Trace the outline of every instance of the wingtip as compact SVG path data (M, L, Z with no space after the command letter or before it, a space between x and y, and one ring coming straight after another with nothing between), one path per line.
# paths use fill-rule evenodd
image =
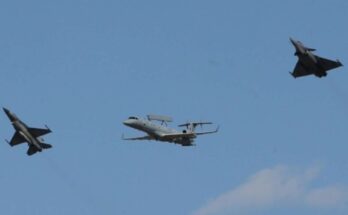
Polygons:
M5 140L12 148L13 146L6 138Z
M46 125L45 124L46 129L50 132L52 132L52 130Z

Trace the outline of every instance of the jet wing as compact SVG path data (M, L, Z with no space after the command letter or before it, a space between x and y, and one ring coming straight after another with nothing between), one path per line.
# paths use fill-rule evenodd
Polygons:
M180 133L166 134L161 136L164 138L173 138L171 139L178 138L194 138L198 135L203 135L208 134L217 133L219 129L219 127L217 127L217 129L213 131L203 132L186 133Z
M219 127L217 127L216 130L212 131L204 132L197 132L194 134L199 135L203 135L208 134L217 133L219 129Z
M149 136L138 137L130 138L124 138L122 135L122 139L125 140L152 140L153 138Z
M295 67L293 72L291 74L294 78L301 77L301 76L305 76L310 75L315 73L313 72L305 69L300 62L301 61L298 61Z
M24 143L26 142L25 138L21 135L20 134L18 131L16 131L12 138L10 142L7 142L12 146L14 146L19 144Z
M191 125L195 126L195 127L199 125L209 125L214 123L211 122L191 122L187 123L178 125L178 127L187 127Z
M342 66L342 63L338 61L335 61L319 57L320 56L316 56L318 60L318 62L322 68L326 71L329 70Z
M45 135L52 132L51 131L51 130L47 128L48 129L33 128L28 128L29 133L35 137L35 138L38 137Z
M160 137L170 139L181 138L193 138L197 135L194 135L197 133L175 133L171 134L165 134Z

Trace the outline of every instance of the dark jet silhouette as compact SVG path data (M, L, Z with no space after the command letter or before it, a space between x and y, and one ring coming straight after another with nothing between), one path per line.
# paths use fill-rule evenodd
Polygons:
M300 41L296 41L291 38L290 39L291 43L293 44L296 50L295 54L298 58L299 59L292 73L289 73L295 78L310 75L314 75L320 78L325 76L327 75L327 71L342 66L341 62L339 60L335 61L323 58L313 54L312 52L317 50L316 49L305 47Z
M14 114L5 108L3 108L4 111L10 120L13 126L16 131L11 140L12 141L6 141L10 144L8 145L14 146L23 143L27 142L29 147L27 154L28 156L35 154L36 152L40 152L44 149L47 149L52 147L50 144L44 143L42 138L38 138L46 134L51 133L51 131L46 125L46 129L35 128L31 128L29 127L24 123Z

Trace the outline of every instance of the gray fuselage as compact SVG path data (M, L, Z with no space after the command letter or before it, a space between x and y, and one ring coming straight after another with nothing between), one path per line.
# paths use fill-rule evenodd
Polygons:
M40 146L40 142L37 137L36 139L28 130L28 126L25 123L18 119L18 117L14 114L7 110L4 110L11 121L11 122L14 128L27 142L30 147L30 145L35 146L40 153L42 151L42 147Z

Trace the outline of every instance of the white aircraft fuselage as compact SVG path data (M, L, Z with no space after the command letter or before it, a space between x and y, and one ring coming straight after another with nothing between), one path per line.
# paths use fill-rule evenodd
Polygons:
M147 133L150 138L147 139L152 140L150 139L154 140L166 142L170 142L180 144L187 146L192 145L193 141L193 139L197 136L191 131L184 130L182 131L178 131L174 129L170 128L166 126L157 124L152 122L152 121L136 117L128 117L130 118L126 120L122 123L127 126L144 132ZM178 134L187 134L187 136L181 136L175 137L169 135L176 135Z

